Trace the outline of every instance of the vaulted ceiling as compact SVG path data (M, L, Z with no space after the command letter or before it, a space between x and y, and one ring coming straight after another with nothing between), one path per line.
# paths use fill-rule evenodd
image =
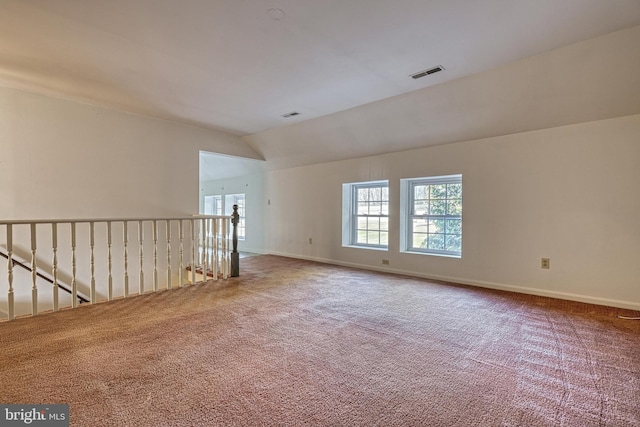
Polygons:
M285 167L407 149L640 112L639 74L640 1L634 0L138 0L0 0L0 85L71 99L121 110L223 131L239 136L273 167ZM445 70L419 79L411 79L410 74L441 64ZM300 114L286 119L283 115L294 111ZM602 42L584 42L599 37Z

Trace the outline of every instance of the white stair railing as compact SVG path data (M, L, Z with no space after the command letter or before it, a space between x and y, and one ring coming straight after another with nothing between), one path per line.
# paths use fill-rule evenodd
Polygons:
M75 308L83 299L91 304L131 296L130 281L129 250L138 250L138 294L170 289L176 286L229 277L230 267L230 246L232 217L199 215L185 218L126 218L0 221L0 254L8 262L0 267L0 289L7 289L6 298L0 293L0 320L14 320L17 316L30 315L34 316L43 311L57 311L63 308ZM122 240L114 238L114 231L121 231ZM145 283L145 277L152 277L152 284ZM177 258L171 251L177 247ZM145 235L151 235L152 240L145 240Z

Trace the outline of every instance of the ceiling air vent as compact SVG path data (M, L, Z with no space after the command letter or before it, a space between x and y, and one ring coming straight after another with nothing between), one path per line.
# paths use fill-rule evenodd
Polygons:
M287 113L282 115L282 117L287 118L299 115L301 113L297 112L293 111L294 112Z
M414 79L416 79L424 77L444 70L445 68L442 66L438 66L422 71L418 72L409 76L413 78Z

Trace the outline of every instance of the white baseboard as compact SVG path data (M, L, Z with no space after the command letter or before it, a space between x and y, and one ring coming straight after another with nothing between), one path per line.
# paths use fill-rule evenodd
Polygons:
M428 279L492 289L560 299L632 310L640 311L640 302L636 302L624 301L571 293L552 291L536 288L516 286L512 285L448 276L432 275L419 272L389 268L375 267L373 266L335 260L284 253L274 252L269 252L269 254L274 255L319 262L329 264L387 273L397 274Z
M251 253L258 254L269 254L263 250L250 248L245 248L243 247L242 249L238 248L238 251L241 252Z

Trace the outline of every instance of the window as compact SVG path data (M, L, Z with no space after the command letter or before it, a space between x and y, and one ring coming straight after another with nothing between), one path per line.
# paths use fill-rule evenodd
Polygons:
M244 193L238 194L225 195L225 199L224 208L225 215L233 215L233 204L238 206L239 221L237 229L238 233L238 239L243 240L245 239L245 194Z
M408 179L401 180L401 247L404 251L457 257L461 257L462 247L462 175L450 175L446 176Z
M343 184L343 245L386 249L388 245L389 223L389 194L388 181L375 181L358 183Z
M210 196L204 196L204 215L222 215L222 195L214 195Z
M237 203L238 207L239 220L238 229L238 239L243 240L245 239L245 194L233 194L229 195L213 195L204 197L204 215L224 215L232 215L233 211L233 205Z

